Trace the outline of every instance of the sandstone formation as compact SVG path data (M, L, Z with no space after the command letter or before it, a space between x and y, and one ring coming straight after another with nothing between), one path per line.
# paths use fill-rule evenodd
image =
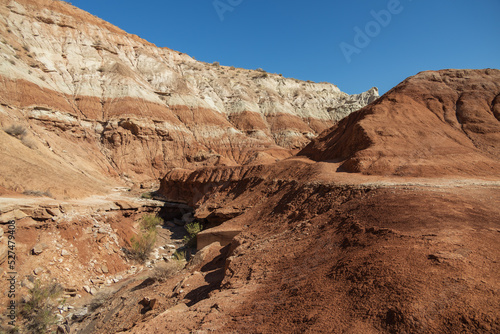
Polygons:
M367 174L413 176L434 176L451 175L474 176L500 176L500 70L494 69L485 70L448 70L423 72L402 82L374 103L351 115L321 135L299 153L317 161L329 161L340 163L340 170L351 172L361 172Z
M3 59L0 65L0 126L5 129L16 125L26 128L26 134L18 138L1 137L1 150L18 149L40 168L14 154L8 154L8 166L18 165L21 171L19 176L3 167L1 185L7 189L49 191L54 195L72 196L76 193L90 194L112 182L106 178L119 176L124 181L140 182L157 179L172 167L188 167L268 163L290 156L293 149L300 149L319 133L349 114L377 98L379 92L374 88L362 94L349 96L332 84L305 82L258 70L248 70L200 62L185 54L156 46L62 1L46 0L1 0L0 5L0 52ZM65 180L60 183L55 178L42 172L48 169L54 170Z

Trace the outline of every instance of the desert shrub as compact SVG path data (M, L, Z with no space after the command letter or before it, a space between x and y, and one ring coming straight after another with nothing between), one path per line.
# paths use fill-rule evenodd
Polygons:
M194 236L195 236L200 232L202 231L203 227L201 223L195 221L195 222L190 223L185 225L185 228L189 235Z
M27 131L26 127L25 127L21 125L12 125L3 131L10 135L19 139L27 135L28 131Z
M26 190L22 192L24 193L22 194L29 196L44 197L48 197L52 198L54 197L49 190L44 192L35 190Z
M257 68L256 71L261 72L267 72L265 70L261 68Z
M188 234L184 237L184 242L186 246L191 247L195 247L196 245L196 237L198 233L202 231L203 227L201 223L195 221L184 226L185 229Z
M131 238L132 248L131 253L133 258L139 261L145 262L148 258L153 248L156 241L157 234L156 230L149 230L143 232L138 235Z
M136 260L143 262L147 260L150 254L153 249L156 242L157 234L156 226L157 226L163 223L163 221L160 217L153 215L147 214L142 217L140 227L141 225L141 232L137 235L131 238L131 244L132 248L129 253Z
M11 126L3 130L6 132L6 133L20 140L21 140L22 144L32 149L36 148L36 146L35 142L31 139L27 137L28 133L28 132L27 128L21 125L11 125Z
M154 270L152 274L152 278L156 279L158 281L164 281L172 277L180 271L184 266L183 261L178 260L166 263L157 266Z
M229 70L230 69L231 70L235 70L235 67L234 66L230 66Z
M156 229L157 226L163 224L163 219L155 215L149 214L147 214L142 217L141 226L142 230L151 230Z
M257 79L266 78L268 77L268 73L264 72L257 74L252 77L253 79Z
M173 259L178 262L182 262L186 260L187 258L187 253L188 252L184 251L177 250L173 255Z
M21 305L20 314L24 320L26 329L28 329L30 333L47 333L56 322L55 312L57 308L57 304L56 299L63 293L63 289L58 283L42 284L38 279L35 283L33 288L29 290L29 294L26 299Z
M216 61L212 63L213 66L220 67L220 63Z
M26 137L22 137L21 140L22 144L31 149L35 149L36 147L36 145L34 141Z

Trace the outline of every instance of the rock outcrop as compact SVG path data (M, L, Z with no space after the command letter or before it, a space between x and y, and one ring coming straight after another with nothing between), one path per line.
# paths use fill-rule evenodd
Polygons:
M349 116L321 135L299 153L317 161L329 161L340 164L340 170L367 174L413 176L437 176L450 175L473 176L500 176L500 81L500 70L492 69L484 70L448 70L423 72L407 79L387 93L376 102Z
M379 97L376 87L359 95L346 95L333 84L305 82L258 70L249 70L200 62L185 54L156 46L134 35L128 34L114 26L62 1L46 0L1 0L0 5L0 52L3 58L0 64L0 124L4 129L14 125L25 127L27 133L20 142L33 151L39 149L38 160L60 160L59 165L79 180L66 188L90 188L93 183L107 183L103 178L120 176L125 181L142 181L162 177L169 168L268 163L290 156L293 149L300 149L319 133L354 111ZM13 178L1 181L6 189L49 188L29 179L21 186ZM29 163L14 159L8 165L18 164L29 170ZM36 173L34 178L44 180L45 175ZM61 191L53 186L52 192L57 196ZM13 146L7 139L1 142L6 146ZM49 184L58 184L53 178Z

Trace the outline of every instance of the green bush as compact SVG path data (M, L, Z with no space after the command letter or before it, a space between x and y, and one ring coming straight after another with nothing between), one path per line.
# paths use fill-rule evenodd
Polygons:
M195 222L190 223L185 225L185 228L189 235L194 236L195 236L200 232L202 231L203 227L201 223L195 221Z
M55 325L57 319L55 313L57 306L56 299L63 293L63 289L58 283L53 283L44 285L37 279L33 288L29 290L29 294L26 299L26 300L21 306L20 314L25 321L24 325L28 329L30 333L45 333L49 332L51 326Z
M186 246L191 247L196 247L196 238L197 234L203 230L203 227L201 223L195 221L195 222L190 223L185 225L184 227L188 234L183 239Z

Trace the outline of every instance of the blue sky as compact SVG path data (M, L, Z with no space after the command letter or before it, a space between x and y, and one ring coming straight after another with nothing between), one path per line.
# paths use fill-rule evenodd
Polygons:
M359 93L376 85L384 93L407 77L424 70L435 70L447 68L500 68L500 0L363 0L346 1L319 0L315 1L283 0L159 0L152 1L108 0L72 0L74 5L118 26L127 32L135 34L157 45L184 52L200 60L208 62L218 61L223 65L253 69L262 68L268 71L303 80L324 81L333 83L349 94Z

